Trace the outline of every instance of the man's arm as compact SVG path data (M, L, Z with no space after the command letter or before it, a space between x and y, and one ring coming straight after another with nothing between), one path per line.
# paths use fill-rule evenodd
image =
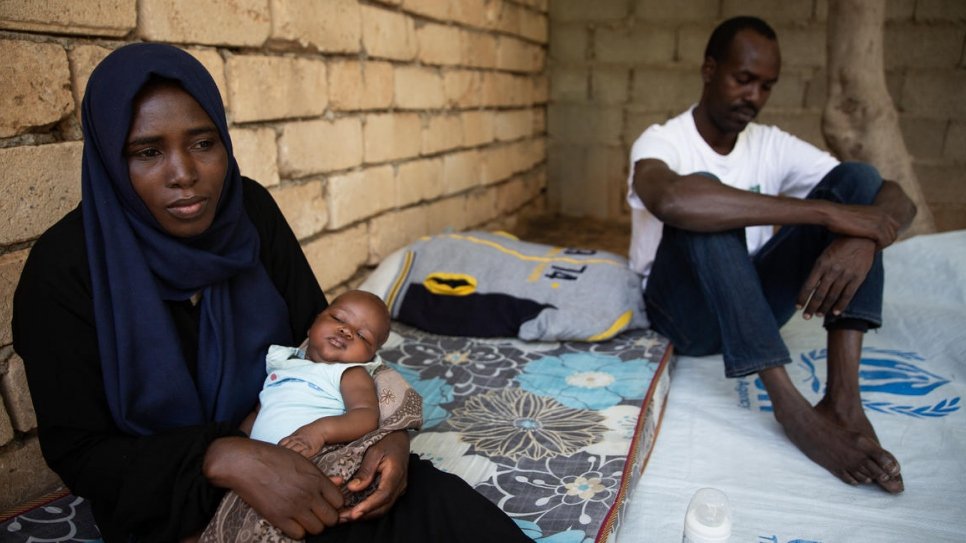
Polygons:
M832 241L816 261L797 298L797 306L803 309L803 316L807 319L814 315L821 317L830 312L834 315L841 315L866 277L872 265L875 251L882 248L868 239L842 236ZM900 232L909 226L916 214L916 207L896 182L885 180L871 207L879 208L898 225L896 232Z
M917 213L917 208L914 203L903 190L899 184L894 181L888 180L883 180L883 185L873 203L873 205L880 208L894 220L899 224L898 231L900 233L910 226Z
M909 210L902 200L908 200L896 184L889 182L889 190L883 191L873 206L846 205L820 200L812 200L759 194L727 186L710 177L699 174L679 175L669 169L663 161L652 159L636 161L634 168L633 188L650 211L663 222L687 230L702 232L713 232L758 225L812 224L823 226L834 232L847 236L872 239L880 250L895 241L902 219L912 220L907 217Z

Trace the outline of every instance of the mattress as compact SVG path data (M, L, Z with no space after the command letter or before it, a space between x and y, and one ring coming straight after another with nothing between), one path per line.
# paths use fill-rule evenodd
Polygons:
M532 539L557 542L612 541L626 515L626 495L642 474L657 435L670 379L671 350L666 339L649 330L631 330L605 342L527 342L515 339L485 339L434 335L394 322L392 337L380 353L384 360L401 373L424 398L424 427L413 436L411 450L443 470L459 476L510 515Z
M656 438L670 381L671 348L665 339L651 331L631 330L605 342L527 342L515 339L484 339L433 335L395 322L390 339L380 353L386 362L399 371L424 398L424 427L412 437L412 450L442 469L461 477L508 513L533 539L560 543L613 540L626 514L626 496L640 478ZM99 538L87 501L63 491L0 516L0 541L91 541Z
M9 511L0 511L0 541L12 543L17 542L34 542L101 541L99 531L94 523L89 503L82 498L72 495L66 488L62 488Z
M678 357L662 430L646 475L632 492L627 518L617 539L621 543L680 541L688 500L699 487L716 487L728 494L734 513L732 540L765 543L814 542L966 542L966 414L962 407L966 379L966 230L912 238L884 250L886 277L882 328L866 335L860 368L863 404L883 446L900 460L906 491L895 497L872 485L850 487L810 461L787 440L772 414L767 394L755 378L724 379L721 357ZM781 330L793 357L788 374L810 401L818 401L825 384L825 335L819 323L795 317Z

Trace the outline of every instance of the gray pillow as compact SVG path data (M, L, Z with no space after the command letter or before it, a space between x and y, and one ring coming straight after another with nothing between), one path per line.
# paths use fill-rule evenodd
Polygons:
M394 319L433 333L475 337L517 337L527 340L565 340L598 341L608 339L624 330L647 327L641 288L641 277L629 268L625 258L608 252L558 247L522 241L506 233L471 231L439 235L421 239L387 257L360 287L385 299Z

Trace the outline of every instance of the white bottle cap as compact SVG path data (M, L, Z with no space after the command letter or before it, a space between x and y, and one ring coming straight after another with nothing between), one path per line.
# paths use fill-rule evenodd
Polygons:
M702 488L695 493L689 504L685 519L684 534L683 541L689 543L726 543L730 537L732 528L731 509L728 498L722 491L712 488Z

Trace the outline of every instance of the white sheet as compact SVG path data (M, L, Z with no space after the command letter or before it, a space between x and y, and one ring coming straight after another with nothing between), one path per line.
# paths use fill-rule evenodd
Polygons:
M963 407L966 378L966 230L909 239L885 250L886 281L883 328L867 335L863 352L862 387L881 387L862 392L869 416L883 445L901 462L906 491L893 497L872 484L851 488L806 458L785 437L751 379L725 380L720 357L680 358L674 372L663 425L644 476L632 494L627 518L618 537L619 543L680 542L685 511L692 493L702 486L713 486L728 493L734 512L733 542L784 543L966 541L966 411ZM818 320L806 321L797 316L782 330L794 358L788 370L806 396L817 401L825 380L824 333ZM911 388L929 393L910 396ZM874 366L877 360L890 367ZM889 369L889 376L875 370Z

